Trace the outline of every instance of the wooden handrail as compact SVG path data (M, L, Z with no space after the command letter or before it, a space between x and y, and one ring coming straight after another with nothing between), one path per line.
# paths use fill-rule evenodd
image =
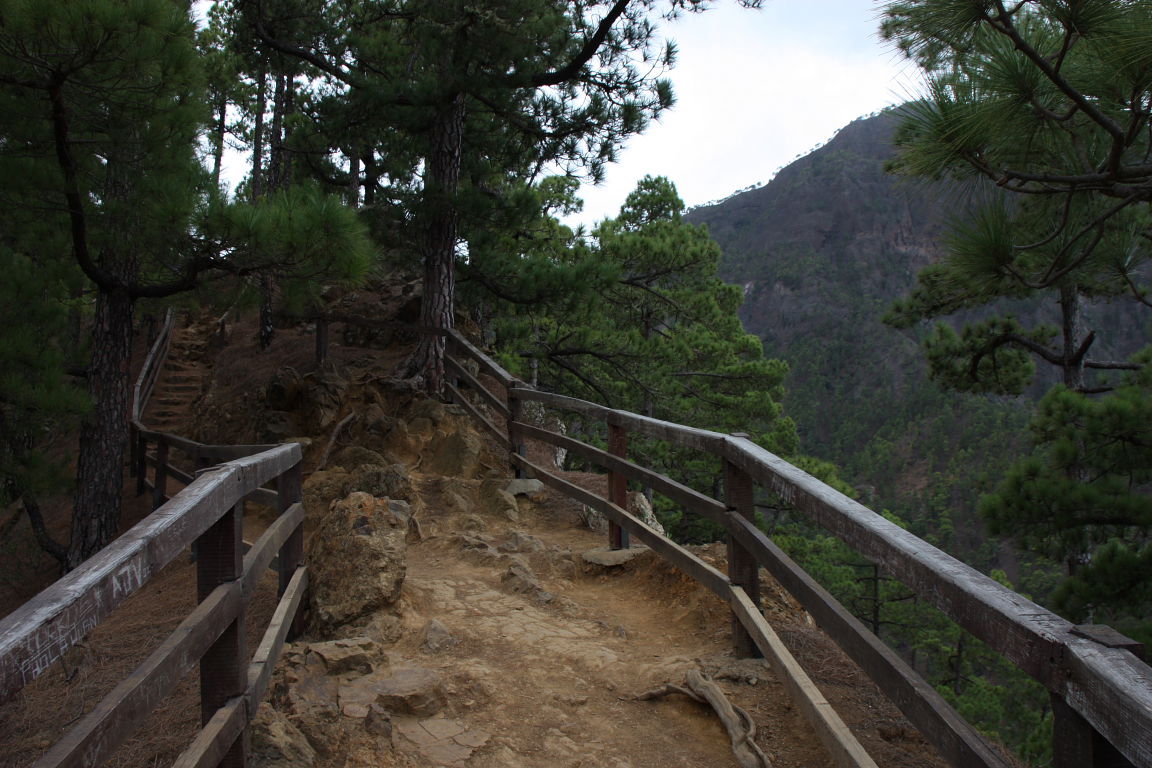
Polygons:
M180 759L198 765L214 765L227 754L243 756L244 742L235 738L247 725L266 689L272 665L299 619L299 608L308 582L302 549L304 512L300 483L301 445L294 443L275 445L205 445L174 434L148 430L141 419L171 345L172 315L170 310L135 383L131 407L132 467L138 473L141 492L151 486L157 501L153 513L0 622L0 702L6 701L60 657L116 607L189 546L198 548L197 577L200 604L146 661L112 691L35 764L40 767L98 764L138 727L155 705L171 692L188 670L200 663L202 709L210 726L226 720L228 728L207 727ZM279 556L281 600L251 665L242 656L243 610L272 559ZM241 533L244 500L274 506L280 514L245 555ZM168 463L169 447L193 456L194 473ZM188 485L169 500L164 481L169 474ZM146 481L147 466L155 467L154 482ZM148 443L156 443L155 457L148 454ZM275 481L276 492L262 486Z
M1152 766L1152 669L1127 650L1095 642L1088 633L926 542L747 439L668 422L529 387L502 370L491 375L506 388L509 415L519 411L518 402L536 402L719 457L878 564L1042 684L1086 726L1057 717L1057 736L1091 741L1102 736L1134 766ZM1006 766L1005 759L924 682L822 589L776 548L754 525L725 509L721 524L798 598L838 644L861 665L954 765ZM510 444L525 436L576 452L608 469L636 478L689 509L717 520L720 502L704 502L668 478L653 482L652 472L573 439L509 418ZM486 371L497 364L453 331L451 350L475 359ZM509 459L518 468L529 464L514 454ZM1071 765L1071 758L1057 754L1057 765ZM1110 757L1089 758L1104 766ZM490 392L482 396L486 401L497 395ZM480 385L473 377L468 387Z

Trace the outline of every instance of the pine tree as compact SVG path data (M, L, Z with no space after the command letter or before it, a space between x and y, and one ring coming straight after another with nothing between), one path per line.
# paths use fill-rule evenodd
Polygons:
M301 43L277 38L254 2L259 34L267 45L308 62L324 81L323 89L360 92L352 101L374 107L357 115L375 127L360 133L366 140L340 146L357 165L389 150L364 145L392 130L404 137L394 169L411 173L392 179L396 197L409 197L417 251L424 267L423 325L433 328L451 328L454 322L457 261L477 227L487 226L493 210L504 206L503 193L537 177L549 166L598 178L624 139L644 129L649 120L673 102L669 84L651 74L672 63L674 48L660 45L650 13L656 6L655 0L615 0L609 3L514 0L481 3L455 0L430 4L398 1L378 4L331 3L311 42ZM430 391L439 391L442 379L443 337L425 334L410 364L410 373L422 377ZM694 0L678 0L669 4L669 13L705 7Z
M565 238L566 228L541 226L540 251L523 250L513 262L528 280L507 280L502 293L512 299L518 289L530 294L532 302L507 301L495 326L497 346L506 365L547 389L663 419L724 432L743 432L772 451L792 455L797 449L796 425L782 413L780 402L787 365L764 357L760 340L744 331L736 314L742 295L737 287L723 284L716 275L720 251L703 228L682 221L684 205L669 179L647 176L627 199L616 218L600 222L589 239ZM631 455L709 493L719 494L719 478L714 463L688 452L636 437L628 447ZM583 290L555 290L541 297L540 286L565 286L572 274L580 274ZM683 529L680 537L698 538L708 533Z
M1094 0L1012 3L957 0L916 0L889 4L883 32L928 73L928 95L909 107L894 169L905 174L984 181L996 191L983 195L978 210L954 228L945 261L922 272L916 290L887 317L898 328L1006 299L1045 296L1059 309L1053 325L1028 328L1004 313L956 331L941 324L926 343L932 373L947 385L964 391L1019 394L1029 386L1037 363L1054 366L1063 382L1042 399L1032 421L1033 452L1011 468L1000 487L982 500L981 509L994 532L1016 536L1022 545L1065 562L1069 577L1056 598L1074 619L1089 618L1095 605L1107 605L1111 617L1146 615L1147 599L1137 590L1117 591L1117 563L1124 562L1137 573L1152 534L1146 510L1150 462L1139 420L1149 401L1144 357L1096 355L1105 341L1084 322L1084 304L1115 314L1147 308L1148 237L1152 232L1152 135L1148 132L1152 90L1152 6Z
M208 176L195 155L204 120L203 73L195 44L195 29L187 8L167 0L79 0L67 3L4 0L0 5L0 132L0 160L6 171L15 203L39 211L43 222L69 234L66 242L45 240L34 257L41 261L69 260L95 289L89 360L84 373L93 407L81 425L73 522L65 566L71 569L110 541L118 530L123 462L127 441L130 353L134 304L142 298L163 298L191 289L211 275L247 275L287 253L236 241L234 231L211 231L210 224L241 215L220 213L223 202L207 194ZM290 252L301 269L314 269L342 246L340 242ZM334 221L324 231L359 237ZM291 217L295 211L285 208L275 215Z

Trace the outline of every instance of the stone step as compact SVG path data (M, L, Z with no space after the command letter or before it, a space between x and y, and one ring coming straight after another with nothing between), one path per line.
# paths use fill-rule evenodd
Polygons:
M202 383L205 378L203 374L198 376L194 375L181 373L166 377L164 383L167 384L190 385L194 384L198 385Z
M151 418L159 420L176 418L182 415L180 411L169 409L159 409L152 411L148 414Z

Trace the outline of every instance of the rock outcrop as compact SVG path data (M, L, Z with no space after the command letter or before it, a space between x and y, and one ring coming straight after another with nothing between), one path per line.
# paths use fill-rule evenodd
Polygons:
M393 604L399 595L406 569L405 556L410 511L407 502L376 497L364 492L353 492L343 499L333 503L314 539L309 559L312 576L310 593L313 625L321 636L331 636L336 629L363 619Z

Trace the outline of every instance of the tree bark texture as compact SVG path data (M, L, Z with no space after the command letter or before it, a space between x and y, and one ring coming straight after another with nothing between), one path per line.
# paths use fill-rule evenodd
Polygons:
M461 168L465 104L464 95L460 93L453 96L440 106L434 120L431 132L431 147L427 158L424 197L425 225L422 235L422 254L424 262L424 292L420 319L425 327L448 330L454 326L454 262L458 231L458 215L455 198L458 188ZM445 338L439 335L423 334L409 366L410 374L423 377L425 391L437 395L443 390Z
M1060 297L1064 359L1063 372L1064 383L1070 390L1079 392L1085 390L1083 356L1080 352L1082 329L1082 311L1081 296L1077 285L1071 284L1061 286Z
M117 535L120 516L123 462L129 438L128 428L129 392L133 299L125 292L100 292L97 297L92 337L92 351L88 374L88 384L92 410L81 426L73 521L66 568L71 570L111 541Z
M252 165L250 191L252 201L256 202L261 198L264 192L263 176L264 172L263 164L264 124L264 115L266 108L266 74L262 71L257 74L258 81L257 102L254 117L252 145Z

